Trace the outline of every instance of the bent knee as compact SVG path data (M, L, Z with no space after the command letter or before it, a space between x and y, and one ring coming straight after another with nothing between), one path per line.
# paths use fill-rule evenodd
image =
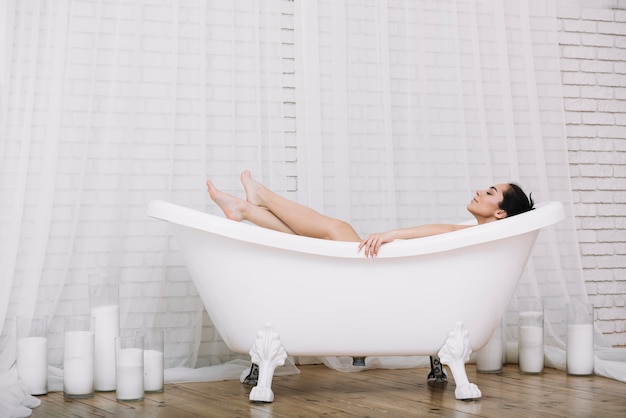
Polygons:
M328 239L332 240L341 241L360 241L360 238L356 232L351 225L344 221L336 219L334 219L328 232Z

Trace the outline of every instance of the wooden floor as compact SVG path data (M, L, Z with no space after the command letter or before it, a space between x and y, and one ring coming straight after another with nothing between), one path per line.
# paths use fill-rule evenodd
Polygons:
M41 406L33 410L32 417L251 417L259 418L280 417L442 417L595 417L599 418L626 417L626 383L597 376L587 377L573 377L554 369L546 369L542 375L520 375L516 365L507 365L501 375L477 374L473 365L467 365L468 378L481 389L483 397L479 400L466 402L455 399L453 378L446 386L430 386L425 382L429 369L371 370L355 373L336 372L321 365L300 366L301 374L274 378L272 386L275 396L274 403L253 403L247 399L251 388L235 380L203 383L167 384L164 393L147 395L143 401L122 403L115 401L115 392L97 392L94 398L83 400L65 400L59 391L38 398L42 401Z

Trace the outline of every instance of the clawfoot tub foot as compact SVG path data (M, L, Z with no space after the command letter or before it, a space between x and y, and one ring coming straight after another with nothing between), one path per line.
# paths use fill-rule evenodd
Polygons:
M468 333L461 322L457 322L454 328L449 334L444 346L440 350L438 355L442 363L449 367L453 375L456 384L455 395L456 399L467 400L476 399L481 397L481 392L475 384L469 382L465 368L465 364L469 359L472 351L469 342Z
M251 391L249 397L250 401L263 402L273 402L274 396L271 386L273 375L276 367L284 364L287 354L283 347L278 334L271 325L267 324L264 329L258 332L255 342L249 351L253 365L258 365L258 375L257 384Z

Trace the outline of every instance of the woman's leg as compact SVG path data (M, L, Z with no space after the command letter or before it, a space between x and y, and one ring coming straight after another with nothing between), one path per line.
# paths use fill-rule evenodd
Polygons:
M253 205L265 207L294 232L299 235L332 240L357 242L362 241L353 228L346 222L323 215L310 208L280 196L253 179L250 172L246 170L240 176L246 192L247 201Z
M211 181L207 180L207 184L208 192L211 198L222 210L228 219L239 221L247 220L259 226L278 231L293 234L295 233L278 218L268 210L252 204L242 199L216 189Z

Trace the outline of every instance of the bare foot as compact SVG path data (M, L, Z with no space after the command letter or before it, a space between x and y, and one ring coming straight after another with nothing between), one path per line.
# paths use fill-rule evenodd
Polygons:
M244 170L241 174L241 181L244 187L246 195L246 200L251 203L257 206L262 206L262 201L258 193L265 187L262 184L253 179L250 170Z
M242 210L245 203L245 201L227 193L221 191L216 188L210 180L206 181L209 194L211 198L222 210L227 218L236 221L241 221L244 219Z

